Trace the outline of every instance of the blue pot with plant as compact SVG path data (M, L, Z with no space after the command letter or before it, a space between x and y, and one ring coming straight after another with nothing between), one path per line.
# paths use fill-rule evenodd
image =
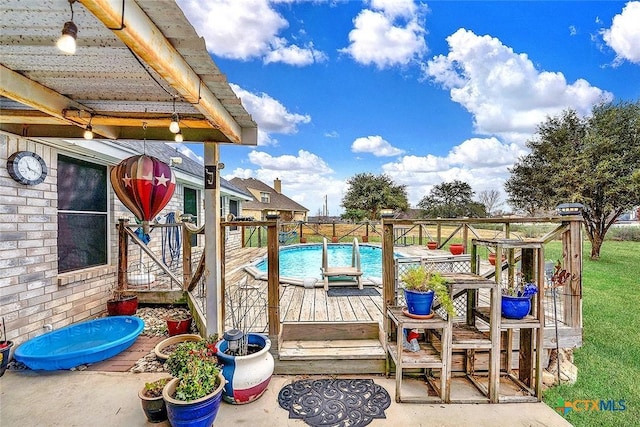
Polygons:
M166 405L169 422L173 427L212 427L222 400L222 394L226 381L222 373L222 369L215 354L215 343L218 337L214 335L205 340L199 341L189 341L179 344L166 363L168 370L175 378L168 382L161 393Z
M404 292L407 311L405 314L417 316L426 316L431 315L433 301L435 296L450 316L454 314L454 309L447 284L447 282L439 273L428 271L421 266L416 266L408 269L399 276L404 285Z
M531 299L537 292L537 287L535 283L530 282L525 284L511 285L503 291L501 303L501 308L502 316L509 319L514 319L518 320L523 318L529 314L531 310Z

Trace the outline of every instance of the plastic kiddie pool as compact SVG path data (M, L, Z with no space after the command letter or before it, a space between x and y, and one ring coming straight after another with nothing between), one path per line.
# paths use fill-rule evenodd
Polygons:
M50 370L69 369L82 364L99 362L114 356L131 346L143 329L145 324L140 318L133 316L113 316L78 323L41 335L25 342L17 347L14 354L16 360L35 370Z

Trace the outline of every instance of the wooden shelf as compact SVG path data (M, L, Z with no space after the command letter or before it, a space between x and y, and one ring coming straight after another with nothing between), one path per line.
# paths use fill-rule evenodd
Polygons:
M491 349L492 345L491 339L489 333L480 331L474 326L464 324L456 323L452 327L452 341L451 348L452 350L465 349Z
M416 352L410 351L403 349L402 353L402 364L404 369L421 368L431 368L440 369L442 366L442 358L439 351L429 343L420 343L420 350ZM396 365L398 365L398 357L399 357L397 344L393 344L389 343L387 351Z
M526 315L523 319L512 319L501 317L500 326L501 330L511 329L530 328L542 328L541 320L530 315ZM474 310L477 316L482 320L489 323L490 313L489 307L479 307Z
M449 358L451 354L449 347L451 341L449 321L443 319L436 313L432 319L415 319L404 314L403 307L387 307L387 326L386 330L388 335L387 350L388 357L387 364L387 375L389 374L390 360L395 364L396 390L395 396L396 402L428 403L445 401L446 381L448 377L447 370L450 363ZM424 369L426 380L439 396L429 396L427 392L422 396L403 396L402 388L404 369ZM424 338L419 340L419 350L415 352L404 349L403 345L404 329L412 329L425 330ZM439 329L441 338L441 350L435 348L429 340L430 332ZM440 370L439 386L431 375L431 370Z

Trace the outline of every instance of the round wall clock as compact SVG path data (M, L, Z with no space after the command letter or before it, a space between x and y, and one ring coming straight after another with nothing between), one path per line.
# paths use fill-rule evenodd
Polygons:
M13 154L8 158L7 167L9 174L15 181L27 185L36 185L44 181L47 175L47 166L44 160L36 153L28 151L20 151Z

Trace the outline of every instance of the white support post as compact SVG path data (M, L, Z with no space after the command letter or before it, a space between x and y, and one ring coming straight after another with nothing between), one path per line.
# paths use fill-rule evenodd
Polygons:
M204 207L205 225L204 233L205 237L205 255L206 263L205 274L206 296L206 336L214 334L222 336L224 323L222 317L221 262L220 233L220 183L218 166L219 160L219 147L217 143L204 143L205 173ZM207 188L212 186L215 188Z

